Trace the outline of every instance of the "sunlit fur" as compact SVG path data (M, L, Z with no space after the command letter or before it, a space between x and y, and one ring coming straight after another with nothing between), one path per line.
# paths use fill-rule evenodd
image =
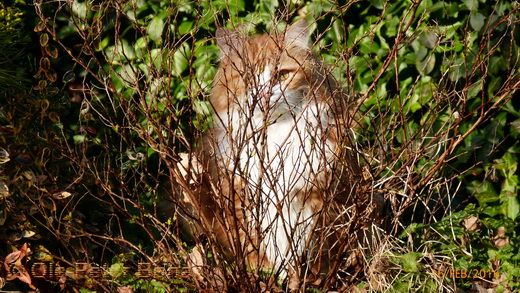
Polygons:
M309 43L308 22L300 21L288 27L284 32L247 37L233 31L221 28L217 32L217 43L221 50L221 57L212 92L211 101L215 114L212 128L205 138L204 149L216 192L213 199L218 203L212 205L216 219L223 214L223 220L214 220L218 236L234 254L244 253L246 259L256 267L270 267L283 274L298 270L304 256L306 264L311 263L311 253L326 249L330 254L330 247L316 247L317 239L312 236L317 228L327 225L322 214L326 205L339 200L345 202L352 190L340 184L341 175L337 163L347 149L344 137L351 124L344 96L325 67L313 56ZM238 237L241 241L233 242L232 237Z

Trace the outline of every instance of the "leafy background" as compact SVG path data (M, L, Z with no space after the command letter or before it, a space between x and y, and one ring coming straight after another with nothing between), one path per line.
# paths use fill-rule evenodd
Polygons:
M375 192L384 194L387 204L384 239L380 250L366 257L370 265L364 275L346 287L370 291L466 291L487 289L501 293L520 290L518 168L520 119L519 78L520 39L518 2L474 0L445 1L352 1L345 3L322 0L280 1L151 1L13 1L0 2L0 194L1 290L20 289L102 291L135 290L159 292L195 291L223 286L203 278L178 274L173 278L151 279L117 273L122 266L136 267L138 261L163 262L185 269L188 255L196 243L184 236L177 219L165 216L162 188L165 179L176 175L180 153L190 152L200 132L207 128L211 111L207 101L219 54L212 36L219 25L255 33L280 29L297 18L306 18L311 25L315 51L327 64L350 97L360 100L361 130L356 134L358 154ZM46 280L32 278L22 268L39 261L51 261L66 267L78 262L106 264L113 275L112 281L76 276ZM228 290L260 291L261 282L251 284L246 272L235 280L226 282ZM454 272L482 271L481 278L456 277ZM21 268L13 278L6 275L8 265ZM203 256L213 265L219 257L210 253ZM308 290L324 289L310 286Z

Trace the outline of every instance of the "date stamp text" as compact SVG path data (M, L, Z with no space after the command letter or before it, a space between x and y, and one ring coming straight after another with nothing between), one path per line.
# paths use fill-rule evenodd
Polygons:
M437 277L441 278L458 279L500 279L500 273L498 270L486 269L441 269L439 270L435 270Z

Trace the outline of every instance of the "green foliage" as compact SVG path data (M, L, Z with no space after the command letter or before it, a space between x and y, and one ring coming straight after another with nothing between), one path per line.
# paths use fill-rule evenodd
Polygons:
M23 20L23 13L18 7L14 6L10 6L0 2L0 30L5 31L3 30L14 31L21 26ZM22 1L15 1L18 2L24 2Z
M25 30L23 30L23 18L24 14L22 10L15 6L7 6L3 3L0 3L0 83L2 86L0 89L0 97L10 94L9 90L22 90L26 88L26 84L30 82L25 73L25 69L19 66L18 62L24 58L23 54L25 46L27 46L29 39L25 34Z
M497 192L490 181L480 183L474 182L467 190L474 194L478 201L478 205L470 204L460 211L445 217L438 222L429 224L412 225L403 233L403 237L413 237L413 249L420 249L434 255L437 265L432 268L433 274L451 279L450 283L454 281L457 286L469 288L474 280L473 276L480 277L497 282L501 288L507 288L513 291L520 289L519 285L520 275L520 241L518 215L518 189L517 162L510 153L506 153L503 157L484 167L490 170L499 170L494 181L501 182L501 186ZM409 265L402 263L403 270L408 272L407 267L415 268L418 264L410 261ZM472 276L460 277L455 278L451 270L461 274L463 272ZM450 256L450 260L443 259L446 255ZM406 260L406 254L401 257Z

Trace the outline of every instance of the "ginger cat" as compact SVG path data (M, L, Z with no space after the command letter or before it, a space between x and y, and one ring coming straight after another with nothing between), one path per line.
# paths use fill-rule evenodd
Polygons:
M332 75L311 52L308 22L302 20L291 25L282 33L274 33L251 37L223 28L217 30L216 41L221 50L220 64L214 82L211 99L214 110L213 128L205 135L201 150L202 164L208 171L212 182L211 191L201 196L200 214L216 233L217 240L237 259L242 259L254 268L270 267L282 277L289 275L300 280L310 277L311 267L316 279L328 273L334 264L346 260L350 232L355 231L356 195L362 184L359 168L348 139L353 123L346 97L338 87Z

